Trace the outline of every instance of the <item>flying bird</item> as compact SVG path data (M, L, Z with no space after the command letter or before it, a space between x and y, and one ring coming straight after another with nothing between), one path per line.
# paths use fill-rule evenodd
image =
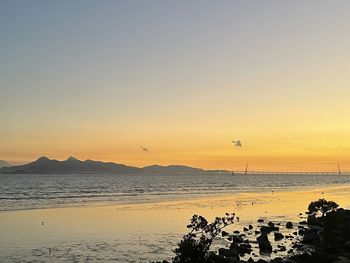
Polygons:
M145 152L148 152L149 151L148 148L146 148L142 146L139 147Z
M232 143L233 143L235 147L242 147L242 144L240 140L233 140Z

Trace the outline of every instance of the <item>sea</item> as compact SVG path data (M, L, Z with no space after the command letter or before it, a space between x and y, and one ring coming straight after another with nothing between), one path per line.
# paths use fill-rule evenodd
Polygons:
M350 175L310 175L305 174L241 175L222 174L194 173L190 174L64 174L0 174L0 211L42 208L50 208L70 206L81 206L95 204L113 204L142 203L196 198L201 196L220 195L238 193L300 189L304 187L319 187L333 185L350 184Z
M210 221L219 216L224 216L226 212L234 212L240 219L227 232L240 231L253 243L253 253L244 257L245 261L251 256L256 260L261 257L268 259L268 255L259 255L255 231L262 225L256 220L261 217L266 222L271 221L281 226L280 232L285 235L292 235L299 222L306 219L305 212L309 203L321 197L338 202L341 207L350 209L350 175L310 175L301 174L247 175L215 174L199 173L197 174L118 174L0 174L0 262L93 262L146 263L165 259L169 261L174 257L174 250L181 239L188 231L186 227L191 217L195 214L203 215ZM272 233L270 239L274 249L282 245L290 249L291 243L288 239L275 241ZM223 237L218 237L213 245L213 252L220 247L229 246L229 241ZM290 230L283 227L287 221L292 221L295 228ZM273 257L285 256L286 252L278 252L271 255ZM255 228L246 232L242 229L250 224Z

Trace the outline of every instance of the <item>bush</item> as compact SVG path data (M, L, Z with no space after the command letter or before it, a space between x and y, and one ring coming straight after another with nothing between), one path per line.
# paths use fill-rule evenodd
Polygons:
M209 250L212 243L217 236L217 235L221 233L222 229L232 224L240 219L233 213L226 213L226 217L217 217L213 222L209 224L207 220L203 217L198 215L194 215L191 220L190 224L186 227L190 229L190 233L186 234L178 245L178 247L174 250L175 256L172 263L209 263L211 262Z
M319 199L319 200L311 202L308 207L309 212L314 215L316 215L319 213L323 214L322 215L323 218L327 212L335 211L338 207L339 206L336 202L332 201L328 201L325 199Z

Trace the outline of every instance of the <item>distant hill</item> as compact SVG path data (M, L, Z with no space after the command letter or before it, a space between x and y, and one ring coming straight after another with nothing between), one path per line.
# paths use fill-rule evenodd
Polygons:
M61 161L56 160L45 157L41 157L38 159L30 163L23 165L0 168L0 173L21 174L91 174L96 173L127 174L140 174L147 173L151 174L156 173L182 173L205 172L211 172L202 169L179 165L171 165L167 166L153 165L142 168L109 162L105 162L89 160L82 161L70 156L67 160ZM224 171L214 171L217 172L226 172Z
M1 160L0 161L0 168L5 167L7 167L11 165L5 161Z
M108 163L90 160L82 161L70 156L66 161L51 160L46 157L41 157L33 162L23 165L17 166L7 167L0 169L1 173L28 174L59 174L76 173L80 174L89 173L135 173L139 172L140 168L128 166L122 164Z

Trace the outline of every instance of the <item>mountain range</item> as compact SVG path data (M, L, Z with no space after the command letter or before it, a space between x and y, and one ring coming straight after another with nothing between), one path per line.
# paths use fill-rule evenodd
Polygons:
M0 168L0 173L13 174L93 174L97 173L112 174L143 174L180 173L189 173L212 172L228 172L223 170L207 170L181 165L173 165L165 166L155 165L147 166L142 168L124 165L111 162L105 162L90 160L82 161L70 156L67 160L61 161L56 160L45 157L41 157L37 160L24 165L5 167Z
M5 167L7 167L11 165L5 161L1 160L0 161L0 168Z

